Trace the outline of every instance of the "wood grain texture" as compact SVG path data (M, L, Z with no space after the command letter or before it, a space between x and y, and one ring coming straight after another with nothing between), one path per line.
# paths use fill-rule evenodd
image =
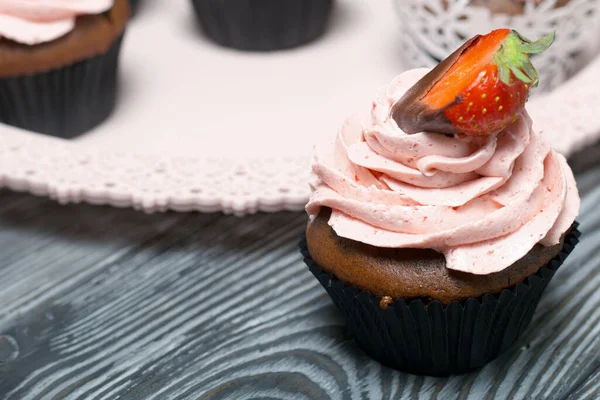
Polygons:
M0 400L64 399L419 399L600 399L600 211L600 164L584 160L595 155L593 147L573 160L583 198L581 223L582 241L551 283L528 330L518 344L499 359L473 374L446 378L421 377L399 373L370 360L355 345L326 294L305 267L296 246L306 218L302 213L261 214L242 219L216 214L179 214L147 215L132 211L82 205L63 207L48 200L0 191Z

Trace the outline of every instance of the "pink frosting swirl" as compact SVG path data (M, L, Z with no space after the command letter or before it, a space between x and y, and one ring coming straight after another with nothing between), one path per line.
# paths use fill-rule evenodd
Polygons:
M70 32L75 26L76 16L84 14L99 14L112 8L115 0L0 0L0 36L28 45L33 45L54 40Z
M391 108L428 70L411 70L396 78L383 96L373 103L370 122L364 127L356 117L347 120L334 142L315 148L313 195L307 206L307 212L314 217L322 206L333 209L329 223L339 236L380 247L397 248L431 248L445 254L447 268L482 275L501 271L520 259L538 243L547 246L556 245L578 215L580 201L573 174L564 157L553 151L540 133L533 130L530 116L525 112L510 126L500 134L483 137L456 138L434 133L404 134L390 117Z

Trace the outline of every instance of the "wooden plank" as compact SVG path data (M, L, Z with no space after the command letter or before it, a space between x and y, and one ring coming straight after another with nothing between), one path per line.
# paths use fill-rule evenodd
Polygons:
M110 264L126 257L136 249L177 223L183 216L174 214L152 218L144 214L84 206L71 209L36 198L3 192L0 210L0 242L2 246L0 270L4 284L0 296L0 304L6 305L0 311L0 327L5 319L34 308L56 294L78 284L78 280L86 278Z
M260 214L242 219L219 215L146 215L132 211L82 205L63 207L44 199L0 191L0 336L15 338L20 350L17 359L1 362L8 342L0 340L0 399L199 399L239 399L262 398L285 399L434 399L598 398L600 391L600 243L600 214L595 210L600 198L600 165L582 167L578 179L584 199L582 206L582 242L551 283L531 326L517 346L479 372L456 377L434 378L402 374L372 361L356 347L326 294L304 266L295 245L307 218L301 213Z
M596 400L600 398L600 367L584 382L574 390L568 398L568 400L573 400L577 399L582 400Z

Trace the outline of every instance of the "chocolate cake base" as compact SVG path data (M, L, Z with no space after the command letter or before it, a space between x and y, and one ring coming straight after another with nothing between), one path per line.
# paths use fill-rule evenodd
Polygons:
M443 376L467 372L481 367L508 349L529 326L542 295L555 273L578 243L579 233L576 222L564 239L562 247L551 260L525 279L496 293L486 293L478 297L464 298L460 301L454 300L446 304L430 298L397 298L393 300L361 289L328 272L316 262L303 237L300 246L306 264L328 293L345 320L358 345L370 356L386 365L409 373L438 376ZM360 269L362 261L377 259L383 264L383 258L403 267L397 268L387 268L389 278L401 282L404 277L411 277L412 273L393 276L388 272L411 268L417 264L403 258L399 259L392 254L384 254L382 259L377 255L369 254L359 259L353 244L347 242L349 259L359 263L353 268ZM435 268L430 269L425 265L436 259L430 253L428 258L421 257L419 263L423 272L434 271L432 276L423 275L421 283L431 287L427 281L441 277L443 282L452 282ZM316 235L312 234L314 248ZM377 279L384 275L372 275ZM418 253L411 255L417 259ZM461 292L457 297L464 297Z
M4 78L37 74L53 70L106 53L122 35L129 16L129 0L115 0L113 7L105 13L94 15L81 15L76 20L76 26L70 33L52 41L35 45L28 45L15 42L6 38L0 38L0 78Z
M444 304L481 296L486 293L498 293L534 274L556 256L563 247L564 235L559 245L549 247L537 245L525 256L509 267L497 273L485 275L477 275L447 269L444 256L434 250L420 249L400 249L380 248L340 237L335 232L328 224L331 209L323 208L315 220L308 224L306 230L306 239L309 252L316 263L325 271L348 284L369 292L376 296L387 296L393 299L423 299L427 301L436 300Z
M64 67L37 74L8 78L0 78L0 122L31 131L68 139L75 137L90 130L108 118L115 107L117 96L118 65L122 36L115 41L106 54L99 55Z

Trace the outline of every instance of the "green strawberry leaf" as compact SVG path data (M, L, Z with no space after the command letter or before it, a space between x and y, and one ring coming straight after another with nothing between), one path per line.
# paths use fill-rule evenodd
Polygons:
M499 76L501 81L508 86L512 86L510 71L508 67L505 63L499 65Z
M523 82L528 83L532 83L533 79L528 76L517 66L510 63L509 68L517 78Z
M534 42L527 42L520 45L519 48L523 53L532 54L537 54L541 53L545 51L552 45L555 40L555 32L551 32L551 33Z

